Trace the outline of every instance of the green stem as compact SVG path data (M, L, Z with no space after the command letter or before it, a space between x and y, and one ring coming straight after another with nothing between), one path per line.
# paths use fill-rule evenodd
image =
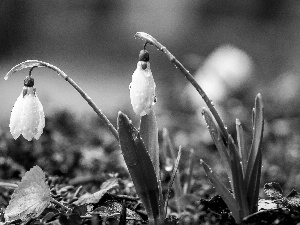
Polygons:
M48 63L36 60L28 60L26 61L21 63L12 68L6 75L4 78L6 80L14 73L25 68L40 67L46 67L53 70L57 73L77 90L80 94L87 102L97 114L104 123L115 137L118 141L119 140L118 133L116 129L102 112L88 95L73 81L70 77L57 67Z
M216 121L220 128L221 132L224 137L226 141L227 144L228 142L228 133L227 129L215 108L212 102L208 97L204 91L197 82L194 78L184 66L176 59L174 55L170 53L168 49L155 39L155 38L148 34L143 32L137 32L135 35L136 38L140 38L145 40L147 45L147 43L148 43L154 46L159 50L166 54L166 55L169 59L175 66L175 67L179 69L188 81L193 85L200 95L213 115Z

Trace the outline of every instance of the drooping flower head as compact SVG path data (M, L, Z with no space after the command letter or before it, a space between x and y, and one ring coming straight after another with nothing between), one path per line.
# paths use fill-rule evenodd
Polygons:
M149 53L145 50L141 50L139 56L139 62L137 63L137 67L132 76L132 81L129 87L130 91L131 104L132 104L134 112L139 116L143 116L149 113L151 108L154 104L156 102L155 89L156 86L154 81L150 67L149 57Z
M36 94L36 89L34 86L34 79L30 75L25 78L24 82L24 86L22 91L20 95L17 99L11 112L10 122L9 127L10 127L10 131L14 139L16 139L22 134L24 138L30 141L34 138L37 140L41 135L45 126L45 118L44 114L43 107Z

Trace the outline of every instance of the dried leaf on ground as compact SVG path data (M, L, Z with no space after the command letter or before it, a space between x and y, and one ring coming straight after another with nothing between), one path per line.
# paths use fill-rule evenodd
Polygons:
M5 211L5 215L4 215L6 222L11 222L19 219L23 221L27 221L30 219L38 217L50 203L50 191L49 187L46 183L45 179L45 175L42 169L38 166L34 166L33 168L26 172L17 188L14 192L8 206Z
M110 190L118 186L118 179L116 178L112 178L108 180L101 185L100 190L92 194L90 193L86 193L83 195L76 201L73 203L76 205L91 204L98 203L105 193L106 193Z

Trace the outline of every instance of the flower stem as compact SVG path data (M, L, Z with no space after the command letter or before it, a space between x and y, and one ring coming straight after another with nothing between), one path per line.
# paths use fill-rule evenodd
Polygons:
M6 75L4 78L6 80L14 73L25 68L44 67L50 68L60 75L60 76L72 85L80 94L87 102L97 114L104 123L115 137L118 141L119 140L118 133L114 126L111 123L108 119L102 112L88 95L73 81L70 77L57 67L48 63L36 60L28 60L26 61L21 63L12 68ZM30 72L32 71L31 69Z
M227 144L228 142L228 133L227 129L215 108L212 102L208 97L204 91L194 78L184 66L176 59L174 55L170 53L168 49L155 39L155 38L148 34L144 32L137 32L135 35L136 38L140 38L146 41L145 45L148 43L154 46L159 50L166 54L166 55L169 59L175 66L175 67L179 69L188 81L193 85L200 95L213 115L216 121L220 128L221 132L224 137L226 141Z

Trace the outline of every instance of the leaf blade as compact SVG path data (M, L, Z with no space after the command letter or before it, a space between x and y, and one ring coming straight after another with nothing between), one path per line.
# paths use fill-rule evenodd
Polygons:
M244 131L241 122L238 120L240 119L236 119L236 126L237 138L239 153L240 158L241 158L243 173L243 177L245 177L245 175L247 167L247 154L245 146Z
M155 170L147 150L144 145L139 133L133 126L131 122L126 115L119 111L118 116L118 126L119 140L123 156L138 194L146 208L150 220L156 220L160 217L159 204L159 192L157 179Z
M202 160L200 162L202 165L209 179L216 189L217 191L221 196L231 212L232 212L234 219L235 217L236 223L240 223L241 221L239 209L237 202L236 204L236 200L234 197L229 191L226 187L221 181L220 183L220 179L208 165Z
M255 206L258 200L258 190L260 182L261 166L262 162L261 151L261 144L263 136L264 120L262 99L260 94L257 94L255 101L255 106L253 112L253 137L249 155L245 179L247 188L247 198L251 200L250 210L255 210L256 208ZM253 190L255 193L255 200L253 194ZM257 188L254 190L251 188Z
M179 176L175 176L179 174L177 173L179 164L181 158L181 154L182 150L180 145L176 161L172 172L171 179L169 183L166 200L165 201L165 214L167 211L167 209L169 197L170 191L174 182L175 181L179 179ZM176 181L175 184L175 189L174 187L175 197L177 199L175 199L178 212L179 214L181 211L181 209L179 201L180 196L184 196L178 191L178 187L176 188ZM165 216L166 218L166 215Z
M160 169L159 166L159 153L158 134L157 121L153 107L151 107L150 112L144 116L141 117L140 128L140 134L142 138L146 148L148 151L155 169L157 178L159 178L159 173Z
M232 172L230 166L230 157L226 147L223 141L220 133L216 125L210 112L205 108L202 109L202 114L204 118L211 136L214 142L215 146L216 146L221 158L221 160L220 160L222 165L226 171L229 178L232 189L234 189L232 181Z
M230 162L232 174L232 183L234 187L233 191L237 203L240 209L240 217L242 218L245 216L249 215L249 210L246 193L245 187L245 183L243 178L243 174L242 167L240 163L240 158L237 151L236 147L234 144L232 137L229 135L228 139L228 143L230 151L229 150L230 154L231 164Z

